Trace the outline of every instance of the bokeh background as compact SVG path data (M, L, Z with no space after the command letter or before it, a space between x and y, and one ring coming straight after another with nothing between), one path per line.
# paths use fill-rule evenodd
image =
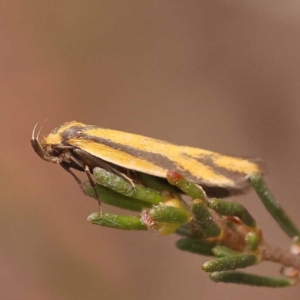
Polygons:
M300 294L299 286L278 290L212 283L200 267L207 258L181 252L174 247L177 236L162 237L152 233L124 232L92 226L85 218L98 208L96 202L82 195L73 179L59 167L42 161L30 147L31 132L35 123L49 118L43 130L44 135L63 122L76 119L86 123L140 134L238 156L260 157L266 162L268 184L299 227L300 135L300 5L299 1L264 0L260 1L67 1L15 1L0 1L0 93L1 179L2 193L0 203L0 300L15 299L204 299L296 299ZM287 248L290 242L266 212L253 192L238 199L255 215L270 242ZM278 275L278 265L265 264L248 270L259 274Z

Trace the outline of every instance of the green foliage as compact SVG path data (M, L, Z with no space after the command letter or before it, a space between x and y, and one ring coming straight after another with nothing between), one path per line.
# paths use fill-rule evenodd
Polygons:
M96 199L98 195L104 203L138 213L136 216L117 215L99 212L92 213L88 218L89 222L96 225L124 230L151 230L163 235L175 233L183 237L176 244L177 248L191 253L214 257L215 258L201 265L203 270L210 273L212 281L270 287L282 287L294 285L299 283L300 255L299 231L271 193L260 174L253 174L248 178L256 192L268 211L278 224L289 237L293 238L293 253L269 246L262 237L262 232L253 217L240 203L213 198L208 198L202 188L177 173L169 171L167 175L167 182L142 173L139 180L143 183L133 183L122 177L100 168L95 168L93 173L97 184L94 189L88 181L83 184L83 189L86 194ZM235 271L240 268L246 268L261 263L267 260L281 264L283 277L277 278L261 276ZM188 206L181 198L181 193L193 198Z

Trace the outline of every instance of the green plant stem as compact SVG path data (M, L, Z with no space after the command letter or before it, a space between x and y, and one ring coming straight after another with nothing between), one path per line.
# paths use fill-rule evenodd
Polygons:
M96 187L97 193L100 197L103 202L109 205L128 210L140 212L141 211L145 208L149 208L152 206L151 203L144 202L133 198L122 195L103 186L97 184ZM85 181L82 185L83 190L85 194L97 200L94 189L91 185L89 181Z
M248 248L252 251L256 251L261 241L261 239L259 235L256 232L252 231L252 232L247 233L245 237L246 244Z
M281 206L276 200L268 188L261 175L257 173L251 175L250 181L257 194L261 200L267 210L272 216L282 229L288 236L292 238L296 237L300 237L300 233L296 226L293 223Z
M197 199L206 200L206 195L203 189L199 186L193 183L189 180L178 173L173 171L168 171L167 174L167 179L169 183L177 187L193 199Z
M214 198L208 201L208 206L220 214L226 216L235 216L239 218L242 222L251 228L255 228L256 227L256 223L254 219L246 209L244 206L236 202L231 201L227 201Z
M178 190L173 186L168 183L165 179L154 177L154 176L143 173L139 173L138 176L139 178L145 186L162 193L163 192L168 192L172 194L177 194L178 192Z
M197 223L201 229L204 234L209 237L217 237L220 235L221 231L220 227L215 223L211 214L207 206L205 201L199 199L195 199L192 203L192 211L195 217Z
M147 230L147 227L143 224L142 224L140 219L141 218L128 216L111 214L106 213L101 216L100 216L99 212L95 212L88 216L87 220L93 224L116 229L129 230Z
M234 256L239 254L239 253L233 250L232 250L225 246L220 245L216 245L212 250L213 254L218 258L230 256Z
M184 238L179 240L176 242L176 247L180 249L181 250L186 251L197 254L208 256L213 256L212 249L215 245L214 243L206 243L200 240L196 240L188 238Z
M178 223L182 224L188 221L190 214L185 210L186 209L169 206L162 204L161 205L157 205L152 207L149 211L149 215L153 221L158 222Z
M202 265L202 269L207 272L224 271L230 270L234 270L238 268L246 268L246 267L254 265L258 263L258 259L257 256L253 255L245 254L238 254L240 255L222 257L215 260L209 261L205 263Z
M116 192L125 196L129 196L129 197L153 204L158 204L165 201L164 199L158 191L151 189L139 184L134 184L134 188L129 181L113 173L101 168L97 167L93 169L93 174L95 179L98 184L106 187Z
M215 272L210 274L210 277L213 281L218 282L231 283L248 285L252 286L271 287L275 288L278 287L286 287L294 285L296 281L292 279L280 278L274 278L265 276L261 276L235 271L225 271L223 272Z

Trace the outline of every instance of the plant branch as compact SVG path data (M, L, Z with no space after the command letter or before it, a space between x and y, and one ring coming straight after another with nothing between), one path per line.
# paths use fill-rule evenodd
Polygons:
M275 262L287 267L292 267L300 271L300 256L298 256L292 253L287 250L281 249L282 248L272 246L263 241L261 245L259 248L262 255L262 259L265 260Z

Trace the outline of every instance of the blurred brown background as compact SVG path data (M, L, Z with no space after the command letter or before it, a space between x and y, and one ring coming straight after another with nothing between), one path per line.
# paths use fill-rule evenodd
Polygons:
M57 166L43 162L32 150L30 144L31 131L35 123L49 118L42 133L46 134L61 123L75 119L89 124L136 133L238 156L262 157L266 162L268 170L267 182L299 227L300 135L300 35L300 1L68 1L1 1L0 34L1 154L1 195L0 299L145 299L265 299L296 299L299 295L299 287L274 290L212 283L201 269L201 265L207 258L181 252L174 247L177 236L162 237L152 233L121 232L90 225L86 220L86 216L97 209L97 204L81 194L74 180ZM287 248L290 242L266 212L253 192L239 200L255 214L269 241ZM278 275L278 266L266 263L249 271L261 274Z

